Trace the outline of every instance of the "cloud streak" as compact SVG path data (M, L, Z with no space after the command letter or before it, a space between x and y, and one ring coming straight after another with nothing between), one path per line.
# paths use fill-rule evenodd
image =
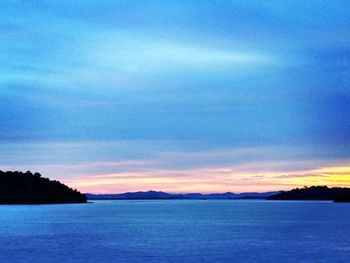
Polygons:
M124 172L113 174L98 175L67 180L65 182L86 192L105 193L112 193L124 191L131 191L138 190L143 191L151 189L171 192L175 193L192 192L217 192L232 191L236 192L259 191L287 190L296 187L316 185L323 185L349 187L350 185L349 179L350 179L349 167L326 167L304 171L295 171L287 173L275 171L276 172L251 173L246 172L234 171L229 167L222 167L220 168L202 168L186 170L159 170L153 169L152 171ZM333 171L325 174L324 171Z
M295 146L285 147L243 147L229 148L224 150L220 147L216 149L205 149L199 144L179 142L175 145L171 142L143 141L118 141L114 142L32 143L27 145L19 143L3 145L1 158L3 162L0 169L5 170L25 170L39 171L45 176L62 181L73 187L85 192L106 193L152 189L173 192L214 192L233 191L237 192L281 190L307 185L320 184L325 184L333 186L348 186L350 169L347 165L349 159L325 155L314 156L314 150ZM137 149L142 149L138 157L134 154ZM21 155L21 160L15 159L15 155Z

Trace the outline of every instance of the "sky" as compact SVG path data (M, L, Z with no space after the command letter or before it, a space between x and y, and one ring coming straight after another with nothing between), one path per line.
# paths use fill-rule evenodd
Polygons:
M83 192L98 193L156 190L176 193L199 192L237 192L282 190L311 185L350 186L350 11L350 1L292 0L235 0L124 1L100 0L62 1L11 0L0 3L0 170L30 170L60 181Z

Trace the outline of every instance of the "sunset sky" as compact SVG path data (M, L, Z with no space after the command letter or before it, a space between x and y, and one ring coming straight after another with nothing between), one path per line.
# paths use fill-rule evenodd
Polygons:
M183 192L237 192L279 190L308 185L350 186L350 1L295 0L179 1L122 1L102 0L66 1L52 0L42 1L1 1L0 9L0 170L17 170L39 172L46 177L59 180L83 192L100 193L114 193L152 189L176 193Z

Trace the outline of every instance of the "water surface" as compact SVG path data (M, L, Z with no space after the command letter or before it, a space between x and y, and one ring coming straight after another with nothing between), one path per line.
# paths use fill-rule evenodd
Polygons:
M301 202L285 201L178 200L147 201L98 201L88 204L50 205L10 205L0 206L0 263L12 262L120 262L328 262L350 262L350 204L339 204L330 202L314 201Z

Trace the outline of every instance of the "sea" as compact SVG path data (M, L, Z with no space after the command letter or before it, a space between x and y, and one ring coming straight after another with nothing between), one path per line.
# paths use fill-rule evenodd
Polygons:
M44 205L0 205L0 263L30 262L39 263L60 262L64 263L71 262L81 263L111 262L115 263L130 262L276 262L341 262L350 263L350 203L336 203L325 201L277 201L255 200L111 200L80 204Z

